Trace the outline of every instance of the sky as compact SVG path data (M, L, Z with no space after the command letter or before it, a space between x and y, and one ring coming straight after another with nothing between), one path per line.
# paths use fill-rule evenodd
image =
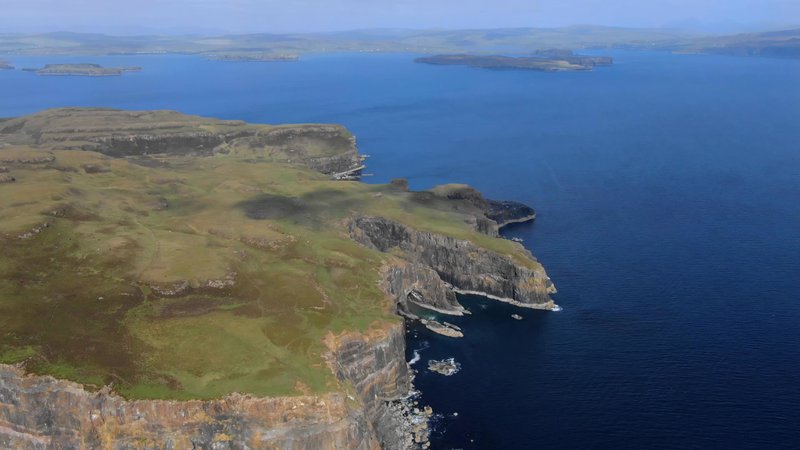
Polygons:
M0 33L63 31L98 32L112 34L158 33L165 34L203 33L298 32L331 31L377 28L398 28L415 29L450 28L551 27L584 24L634 27L678 27L712 31L729 32L782 27L800 24L800 0L280 0L0 0Z

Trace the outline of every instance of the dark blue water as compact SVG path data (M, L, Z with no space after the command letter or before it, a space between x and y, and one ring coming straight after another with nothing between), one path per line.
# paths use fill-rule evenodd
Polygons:
M544 264L560 291L555 300L565 309L557 313L522 310L476 297L463 300L475 315L451 320L463 326L467 337L455 341L411 327L408 354L422 347L417 386L438 413L436 448L522 449L533 448L800 448L800 61L619 52L615 66L590 73L501 72L411 64L411 55L348 55L311 57L296 64L219 63L189 57L11 58L18 67L37 66L44 62L79 61L142 65L145 71L118 78L44 78L21 72L0 72L0 116L20 115L47 107L80 105L175 109L190 113L266 122L339 122L357 133L375 183L406 175L416 189L448 181L468 182L494 198L522 200L538 208L537 223L509 228L508 235L521 237ZM453 356L462 364L461 372L446 378L424 370L428 359Z

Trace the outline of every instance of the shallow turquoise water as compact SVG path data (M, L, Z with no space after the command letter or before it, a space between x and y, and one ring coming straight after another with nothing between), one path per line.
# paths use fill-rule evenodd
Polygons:
M410 328L409 355L422 347L417 382L425 400L440 412L435 439L437 448L525 449L534 448L797 448L800 438L800 142L800 61L618 52L616 65L589 73L552 74L415 65L411 55L354 55L316 56L297 63L273 64L210 62L183 56L83 58L8 58L20 68L68 60L144 66L145 71L117 78L44 78L21 72L0 72L0 116L20 115L48 107L76 105L175 109L189 113L265 122L338 122L355 132L375 183L406 175L415 189L449 181L469 182L493 198L520 200L538 208L538 222L509 228L508 235L521 237L543 263L560 291L554 298L565 310L555 313L521 310L475 297L464 301L476 314L452 321L462 325L467 337L456 341ZM423 370L428 359L453 356L463 365L461 371L448 379ZM510 318L513 312L525 316L521 322Z

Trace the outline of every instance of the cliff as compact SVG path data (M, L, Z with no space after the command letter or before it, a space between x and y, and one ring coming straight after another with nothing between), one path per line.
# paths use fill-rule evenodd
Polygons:
M312 396L278 397L255 397L237 394L211 401L125 400L106 389L96 392L88 392L78 384L45 376L31 376L12 366L0 365L0 447L19 450L74 449L102 448L107 449L177 449L196 448L219 449L272 448L279 449L378 449L371 426L359 405L340 393Z
M114 157L130 157L150 159L160 156L199 156L230 155L270 162L278 162L299 165L333 176L358 175L363 165L353 135L341 126L324 124L310 124L277 126L249 124L241 121L221 120L181 114L173 111L125 111L101 108L65 108L45 111L32 115L8 120L0 124L0 139L9 144L28 145L57 150L78 150L91 151Z
M427 439L424 417L418 417L416 428L410 420L413 415L403 402L411 388L409 370L405 360L405 346L402 323L397 323L361 333L330 334L325 340L330 349L329 365L339 379L353 387L355 396L343 393L328 393L323 395L284 397L257 397L235 394L209 401L126 400L105 389L95 392L88 391L81 385L45 376L26 375L23 370L9 365L0 365L0 447L20 449L81 448L146 449L187 448L242 449L246 448L317 449L405 449Z
M329 365L339 379L350 383L363 402L366 414L381 448L388 449L406 449L427 441L427 418L418 414L413 414L407 399L412 387L409 367L405 360L405 345L404 328L402 322L372 329L366 333L354 333L348 332L337 335L329 334L326 338L326 344L331 350Z
M540 309L552 309L556 307L549 295L555 292L555 287L540 264L528 262L523 264L507 256L480 247L469 241L456 239L452 237L413 229L399 223L379 217L357 217L349 225L351 238L364 245L386 253L398 249L410 263L401 270L391 270L387 279L388 292L409 296L415 302L429 304L437 309L457 313L461 312L444 288L448 285L461 292L476 293L517 305ZM423 290L419 288L421 279L426 281Z

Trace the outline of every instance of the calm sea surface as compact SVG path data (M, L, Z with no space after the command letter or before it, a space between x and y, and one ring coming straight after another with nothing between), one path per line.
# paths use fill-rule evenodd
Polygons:
M404 176L418 189L449 181L467 182L494 198L524 201L538 209L537 223L510 227L506 234L522 238L546 267L560 292L554 297L564 310L556 313L522 310L480 298L463 299L474 315L450 320L464 328L467 337L457 341L410 327L408 357L419 354L417 386L437 412L435 448L515 449L664 448L800 448L800 61L616 52L617 65L590 73L555 74L426 66L411 63L412 55L357 55L313 56L297 63L227 63L177 56L54 58L8 57L19 68L54 62L92 62L143 66L145 71L114 78L48 78L18 71L0 71L0 116L13 116L58 106L102 106L141 109L174 109L189 113L260 122L334 122L346 125L358 136L362 152L370 154L368 183ZM427 360L453 356L463 367L448 378L426 371Z

